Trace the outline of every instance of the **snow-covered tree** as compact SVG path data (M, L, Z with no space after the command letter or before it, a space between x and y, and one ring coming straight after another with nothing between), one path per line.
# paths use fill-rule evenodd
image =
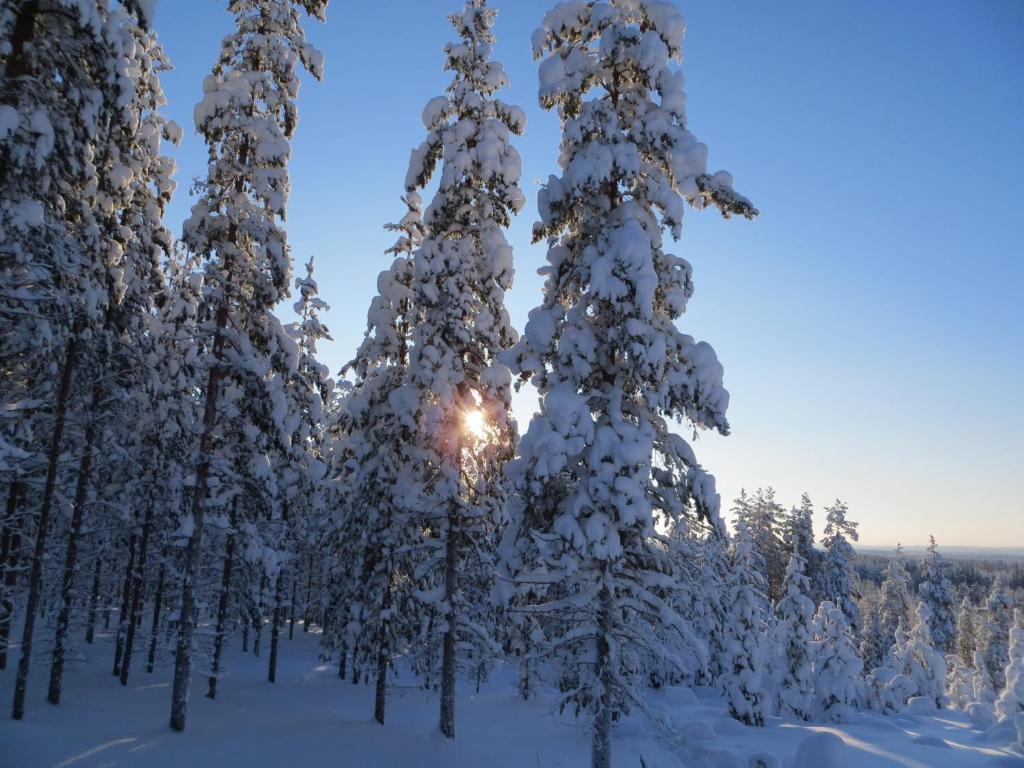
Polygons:
M511 376L496 356L517 341L504 301L513 279L512 252L503 232L525 201L518 184L522 161L509 139L525 128L525 113L493 96L508 82L502 65L491 58L495 12L482 0L469 0L461 11L448 17L460 40L445 47L445 68L454 74L445 94L429 101L422 116L429 135L412 154L406 182L407 192L425 187L436 174L439 188L424 212L425 237L414 255L413 294L414 320L408 372L402 396L404 425L415 433L407 452L408 476L405 485L409 507L416 511L425 534L424 561L417 567L442 637L441 704L440 728L445 737L454 738L454 691L458 649L489 644L485 601L473 600L472 593L488 594L495 524L504 505L501 470L514 449L515 425L510 414Z
M741 524L733 543L729 557L729 570L726 583L726 611L723 641L722 673L718 682L724 694L732 716L747 724L760 726L773 711L774 697L769 641L771 637L765 579L757 568L751 545L747 539L745 529Z
M936 648L945 654L953 650L956 632L955 594L948 575L951 566L938 551L934 536L930 536L930 542L920 567L921 580L918 589L921 600L928 604L931 614L932 637Z
M1024 612L1017 608L1014 612L1014 624L1009 633L1008 663L1004 672L1005 685L995 703L996 712L1000 718L1005 719L1019 718L1024 716Z
M899 543L886 564L880 589L879 610L879 618L882 632L888 647L895 643L896 631L899 626L910 627L912 604L910 578L904 566L902 558L902 548Z
M974 655L979 646L978 639L978 629L975 623L974 614L974 608L971 603L969 596L965 594L963 598L957 615L956 628L956 635L954 643L954 650L967 665L973 666Z
M787 550L783 538L784 509L775 499L775 491L770 487L766 489L758 488L752 496L747 496L744 490L735 501L732 509L735 526L744 526L747 530L751 543L754 562L766 578L769 598L776 601L783 595L782 587L787 561L787 554L792 548Z
M537 540L535 558L505 566L517 582L545 580L565 590L536 609L574 620L549 637L551 650L566 664L567 704L593 715L593 766L609 765L611 721L637 700L635 676L623 657L626 649L646 649L658 634L651 627L671 628L680 620L666 599L677 585L656 521L669 531L675 518L694 515L717 519L719 502L711 477L702 470L687 442L669 429L669 420L685 420L695 427L728 431L722 369L711 347L681 333L675 326L692 292L690 264L664 250L662 228L679 237L686 202L698 208L715 205L726 215L756 215L750 203L732 191L729 174L707 174L706 149L685 127L682 76L672 64L681 59L684 22L674 5L650 0L618 0L614 2L562 3L547 14L533 38L534 55L540 59L540 105L557 109L562 125L560 176L551 176L539 195L540 221L534 228L534 239L548 241L544 301L530 313L524 337L507 358L515 372L536 384L542 398L510 473L519 498L512 508L510 537Z
M393 659L416 636L415 565L413 558L419 539L419 529L399 493L408 432L403 429L393 403L406 378L412 317L413 253L423 239L419 195L409 192L403 199L407 211L399 222L388 227L400 233L397 241L388 251L394 262L377 277L377 294L370 304L366 335L348 368L356 377L344 407L342 421L344 464L340 469L345 518L340 529L332 534L342 560L351 561L351 572L343 575L334 595L344 636L339 644L351 649L353 667L376 679L375 719L382 724L385 718L387 674Z
M946 696L949 706L954 709L965 710L976 701L975 694L977 687L977 671L962 661L958 654L946 654L947 671L946 690Z
M856 648L846 613L830 601L824 601L819 607L815 619L818 629L813 651L814 707L815 718L833 722L848 722L859 708L864 697L863 665Z
M985 603L985 624L984 641L981 649L988 675L995 691L1001 691L1005 684L1005 669L1009 660L1008 648L1009 634L1014 608L1014 600L1005 573L999 573L995 578L989 595Z
M995 692L985 662L983 655L980 651L975 651L973 661L974 670L976 674L974 680L974 700L990 705L994 705L995 699Z
M848 505L837 499L834 505L826 509L826 524L822 541L825 551L821 564L820 575L820 586L824 597L845 613L854 636L860 633L860 622L855 583L856 577L853 571L852 562L855 557L855 552L850 541L858 541L857 523L847 520Z
M808 597L811 587L810 581L804 573L804 559L795 545L787 567L783 586L785 595L775 608L778 618L776 633L779 649L779 665L781 669L778 694L780 711L805 720L810 720L813 714L812 699L814 688L812 644L816 634L814 602Z
M196 589L203 549L202 540L206 513L224 513L235 506L242 478L248 481L248 492L270 505L276 487L267 452L291 439L282 433L286 404L281 378L298 363L295 345L271 311L289 289L291 263L283 223L289 190L287 166L297 118L298 66L319 78L322 74L322 55L306 41L299 12L322 20L328 0L232 0L229 7L235 18L235 30L223 39L218 62L204 84L204 97L195 110L196 125L209 150L208 176L197 186L200 196L185 224L183 240L190 250L205 257L203 321L200 325L206 372L201 395L203 414L190 508L182 520L182 531L187 535L172 700L171 727L183 731L186 721L196 604ZM232 539L240 529L228 523L223 529ZM261 510L247 503L239 508L256 515ZM212 469L226 476L210 478Z
M815 538L813 530L813 505L808 494L802 493L800 507L792 507L789 513L782 521L782 543L784 552L798 551L805 563L805 574L810 581L811 591L807 594L813 598L818 595L817 581L820 555L814 546Z
M893 639L886 636L883 630L879 614L878 606L876 605L866 612L862 611L861 616L862 620L861 639L859 651L865 669L871 670L879 666L884 662L886 654L892 644Z
M908 678L912 683L916 695L932 699L939 708L945 703L944 695L947 673L945 658L942 652L936 649L931 634L931 614L927 604L920 602L917 609L915 624L902 642L898 632L897 643L893 650L890 665Z

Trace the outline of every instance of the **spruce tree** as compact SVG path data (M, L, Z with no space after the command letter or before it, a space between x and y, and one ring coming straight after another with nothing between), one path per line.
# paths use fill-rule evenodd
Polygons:
M901 545L898 545L886 564L880 589L880 598L878 607L881 630L887 646L891 646L895 641L896 631L899 626L909 627L912 608L910 578L903 564Z
M204 97L195 110L196 126L206 141L210 157L208 177L197 186L201 196L185 225L183 238L190 250L205 257L203 318L200 327L206 372L201 394L203 416L189 510L183 520L183 531L187 533L171 712L171 729L182 731L186 723L197 591L206 509L221 511L234 504L237 486L232 477L210 483L215 454L223 456L216 464L235 477L247 473L262 496L271 480L265 460L268 441L286 439L269 433L280 428L281 415L274 405L284 399L274 380L287 370L294 345L270 311L288 291L291 263L283 226L289 187L287 168L291 139L297 122L298 65L318 78L322 76L322 55L306 41L299 12L323 20L327 0L233 0L228 7L235 16L235 31L223 39L219 60L204 84ZM222 455L227 444L234 455ZM244 413L249 407L262 411Z
M805 565L804 572L810 582L811 590L808 594L813 598L818 595L818 572L820 555L814 546L815 538L813 528L813 505L808 494L804 492L801 496L801 503L799 507L792 507L789 513L782 521L782 544L784 552L791 552L796 549L804 561Z
M857 652L850 626L845 612L829 601L825 601L819 606L816 618L818 635L815 643L813 669L814 685L815 717L822 720L841 723L850 721L859 708L864 697L863 664Z
M701 468L687 442L668 428L672 420L727 433L727 394L721 383L722 369L710 346L681 333L675 326L692 292L690 264L664 250L663 228L679 237L685 205L718 207L725 215L755 216L751 203L733 192L728 173L707 174L705 147L686 129L681 75L672 64L681 59L684 22L676 8L665 2L620 0L559 5L547 14L533 37L534 56L541 60L539 98L544 109L557 108L562 127L560 175L550 177L539 196L540 219L533 236L549 245L543 302L530 313L524 337L507 357L515 373L536 385L542 399L509 472L518 497L512 507L508 536L528 545L504 548L518 559L503 568L518 583L545 582L559 585L535 610L563 620L572 615L572 625L552 621L548 647L563 673L564 705L593 717L592 765L603 768L611 762L611 723L637 700L635 671L626 665L625 652L656 653L654 629L684 631L670 598L679 583L656 523L670 531L676 518L704 517L717 523L719 500L711 477Z
M996 712L1001 719L1011 719L1024 717L1024 612L1018 609L1014 611L1014 624L1009 633L1008 663L1004 672L1005 685L995 704Z
M936 648L944 653L951 652L954 648L956 632L955 596L953 587L948 577L951 566L938 551L934 536L929 536L930 542L920 567L921 580L918 589L921 600L928 604L931 614L932 635Z
M1005 684L1005 669L1009 661L1008 648L1010 625L1014 608L1014 599L1005 574L999 573L995 578L989 595L985 603L985 628L984 641L981 649L988 675L995 692L1001 691Z
M954 643L954 650L965 664L973 666L974 655L978 647L978 632L974 619L974 609L971 604L969 596L965 594L961 602L956 623L956 635Z
M845 502L837 500L834 505L826 509L826 524L822 541L825 549L820 572L822 593L824 597L845 613L852 632L856 636L860 631L859 607L857 601L858 596L855 584L856 579L852 564L855 554L851 541L858 541L857 523L847 520L848 508Z
M789 714L803 720L810 720L813 714L812 699L814 689L812 644L816 635L814 602L808 597L811 587L810 581L804 573L804 559L795 545L786 572L784 583L785 595L776 607L778 622L776 627L780 654L779 662L781 669L779 693L779 708L782 713Z
M473 600L472 593L488 594L495 524L504 505L501 469L514 449L515 425L511 417L511 376L496 356L516 341L504 301L513 279L512 252L503 232L525 201L518 185L522 161L509 140L525 128L525 113L493 96L508 82L501 64L491 59L495 13L483 0L469 0L461 11L448 17L460 39L445 48L445 69L454 73L446 94L429 101L422 115L429 135L412 154L406 184L409 193L426 186L437 174L438 190L424 212L425 237L414 255L412 346L402 403L404 427L415 432L407 451L408 476L403 483L408 505L417 511L425 537L419 572L442 638L440 730L447 738L454 738L454 696L458 648L487 642L486 601Z

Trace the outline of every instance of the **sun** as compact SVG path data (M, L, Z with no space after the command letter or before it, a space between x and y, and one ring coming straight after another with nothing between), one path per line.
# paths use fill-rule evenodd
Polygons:
M487 428L485 416L483 411L479 409L472 409L463 412L463 429L466 434L478 441L482 441L486 439L487 435Z

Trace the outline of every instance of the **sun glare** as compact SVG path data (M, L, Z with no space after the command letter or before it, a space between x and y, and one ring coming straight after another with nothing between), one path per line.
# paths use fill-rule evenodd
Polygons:
M487 436L486 423L483 411L478 409L475 409L464 412L463 417L463 426L465 433L478 441L483 441Z

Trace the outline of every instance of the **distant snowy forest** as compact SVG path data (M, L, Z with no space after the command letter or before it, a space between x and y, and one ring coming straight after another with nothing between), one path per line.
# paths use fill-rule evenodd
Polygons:
M0 670L8 666L15 721L34 708L58 703L84 647L109 636L112 670L122 683L162 668L174 670L167 703L172 730L186 730L195 678L214 699L233 644L265 658L270 683L295 631L317 635L321 657L344 679L374 687L373 718L384 725L396 675L434 693L442 735L455 739L460 685L478 691L502 668L525 701L545 690L592 735L592 766L611 766L614 724L646 711L652 694L676 686L716 689L733 718L756 727L775 717L835 725L860 715L961 709L978 729L1010 721L1024 741L1024 616L1024 569L1018 565L946 560L933 540L922 558L857 556L857 525L841 500L822 508L825 537L815 542L808 496L789 508L767 488L735 499L727 527L716 486L683 434L729 430L723 370L712 347L676 327L694 290L689 262L669 251L689 208L752 219L758 212L723 171L709 172L707 148L686 127L681 60L685 22L675 4L661 0L568 0L552 7L533 36L541 105L561 120L560 170L539 191L534 239L547 245L544 293L520 335L504 307L515 261L504 230L525 205L515 140L526 128L524 111L499 99L507 75L491 54L495 10L475 0L450 17L454 40L443 48L452 83L441 95L424 94L423 138L396 190L395 236L368 307L365 339L336 378L318 359L318 345L330 338L311 260L296 272L285 232L290 141L298 125L299 70L322 78L325 58L305 38L303 24L325 21L327 0L228 0L234 18L195 110L195 127L210 151L207 175L194 181L192 214L176 234L162 220L177 183L163 144L181 141L182 129L165 118L160 78L170 67L152 23L154 0L1 0L0 5L0 488ZM511 413L512 390L535 387L539 408L521 432ZM283 325L274 310L290 298L300 320Z

